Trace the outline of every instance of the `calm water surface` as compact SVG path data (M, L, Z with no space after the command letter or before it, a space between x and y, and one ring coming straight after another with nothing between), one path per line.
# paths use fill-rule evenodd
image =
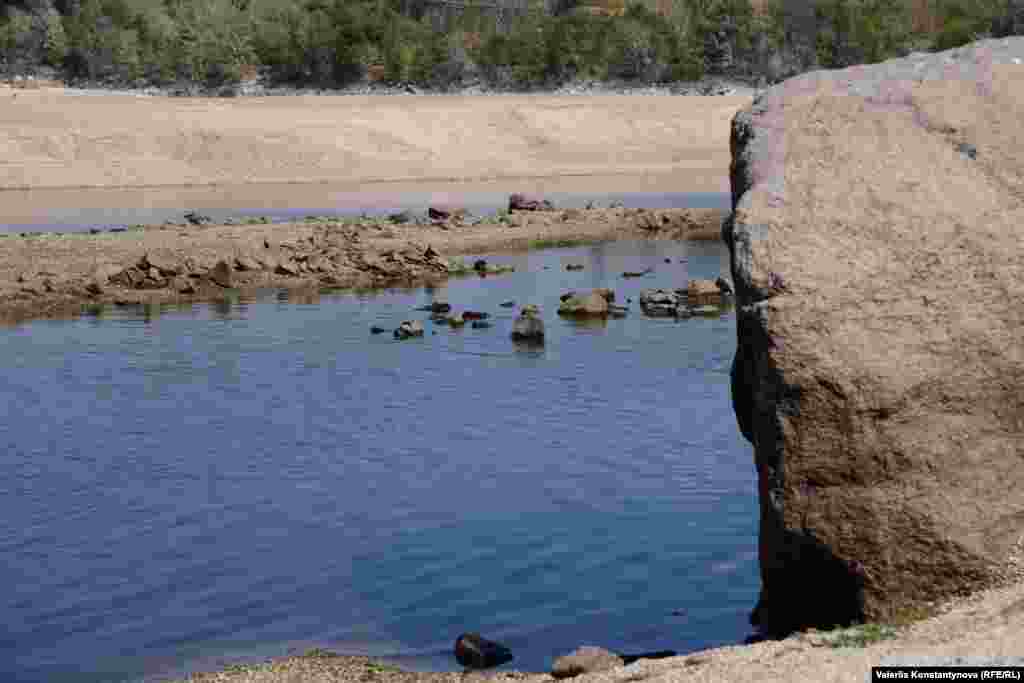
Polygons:
M509 181L452 182L382 183L357 185L329 184L252 184L239 186L8 190L0 191L0 232L45 231L70 232L101 228L183 221L183 213L193 209L220 222L265 216L274 221L295 221L309 215L346 217L379 216L407 210L422 216L430 204L445 203L464 207L477 217L508 207ZM616 201L629 208L730 208L729 192L678 192L679 179L627 177L609 179L568 177L520 181L518 190L545 195L561 208L581 208L591 202L603 208ZM605 192L608 187L616 188L616 193Z
M415 670L454 669L450 644L466 629L506 642L515 652L514 669L538 670L582 643L629 651L671 648L681 652L741 640L757 593L755 479L750 448L739 436L730 405L728 369L735 343L734 316L673 322L642 318L635 300L641 287L681 285L689 277L715 277L727 260L719 244L621 243L493 257L519 267L511 276L453 281L442 289L298 296L272 292L252 300L171 308L116 308L71 321L40 321L0 331L5 360L0 395L6 414L0 432L0 680L10 683L158 680L247 658L274 656L315 646L382 656ZM370 325L395 326L434 297L495 314L492 330L452 330L426 323L426 338L401 342L368 333ZM610 286L634 301L630 318L585 326L555 316L559 294L568 289ZM499 302L539 303L550 335L542 351L517 350L509 339L513 313ZM621 280L620 273L652 265L657 271L644 279ZM569 261L587 264L583 272L565 272Z

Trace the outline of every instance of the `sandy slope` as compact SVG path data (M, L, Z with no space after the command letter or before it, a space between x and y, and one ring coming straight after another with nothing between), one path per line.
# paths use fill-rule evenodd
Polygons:
M167 186L243 183L523 178L566 175L677 174L681 191L727 191L729 120L750 97L538 96L325 96L222 99L145 97L126 95L84 96L57 89L33 91L2 89L0 93L0 188Z

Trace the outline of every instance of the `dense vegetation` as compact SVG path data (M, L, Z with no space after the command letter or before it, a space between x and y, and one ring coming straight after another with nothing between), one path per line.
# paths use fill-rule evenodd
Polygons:
M808 69L877 61L919 50L947 49L983 37L1024 33L1024 0L593 0L582 6L575 0L484 0L508 9L499 15L488 5L456 12L431 0L0 0L0 75L31 74L118 85L226 85L263 72L276 82L323 86L341 85L367 78L444 88L478 82L501 87L547 86L578 78L642 81L695 80L707 74L773 82Z

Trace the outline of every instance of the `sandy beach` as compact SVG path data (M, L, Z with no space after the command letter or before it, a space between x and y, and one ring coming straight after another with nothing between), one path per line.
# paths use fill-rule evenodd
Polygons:
M678 191L728 191L728 123L737 110L751 101L749 97L537 96L313 96L222 99L76 95L60 89L22 90L0 89L0 189L178 187L224 184L343 182L347 183L510 180L559 177L668 176L675 177ZM590 188L595 195L617 188L611 184Z

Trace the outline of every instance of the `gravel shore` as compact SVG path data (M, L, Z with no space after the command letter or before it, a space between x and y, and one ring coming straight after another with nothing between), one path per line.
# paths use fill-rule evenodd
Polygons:
M646 680L655 683L734 683L739 680L772 683L863 683L870 680L871 667L905 665L983 665L1024 666L1024 581L1018 572L1016 579L1004 586L952 601L936 608L936 616L908 625L889 629L858 628L832 632L810 632L775 641L703 651L668 659L642 660L615 670L579 676L581 683L633 683ZM243 665L211 673L196 673L187 679L188 683L462 683L518 681L537 683L555 680L550 674L513 672L433 673L405 672L364 657L334 656L321 650L305 656L291 657L253 665Z
M192 224L163 225L116 232L9 234L0 236L0 321L16 322L39 317L78 315L86 305L196 302L222 299L228 290L241 293L272 287L300 290L418 286L459 274L463 255L622 239L718 239L723 212L711 209L674 209L654 210L611 208L517 212L509 215L400 223L389 220L314 220L298 223L230 225Z

